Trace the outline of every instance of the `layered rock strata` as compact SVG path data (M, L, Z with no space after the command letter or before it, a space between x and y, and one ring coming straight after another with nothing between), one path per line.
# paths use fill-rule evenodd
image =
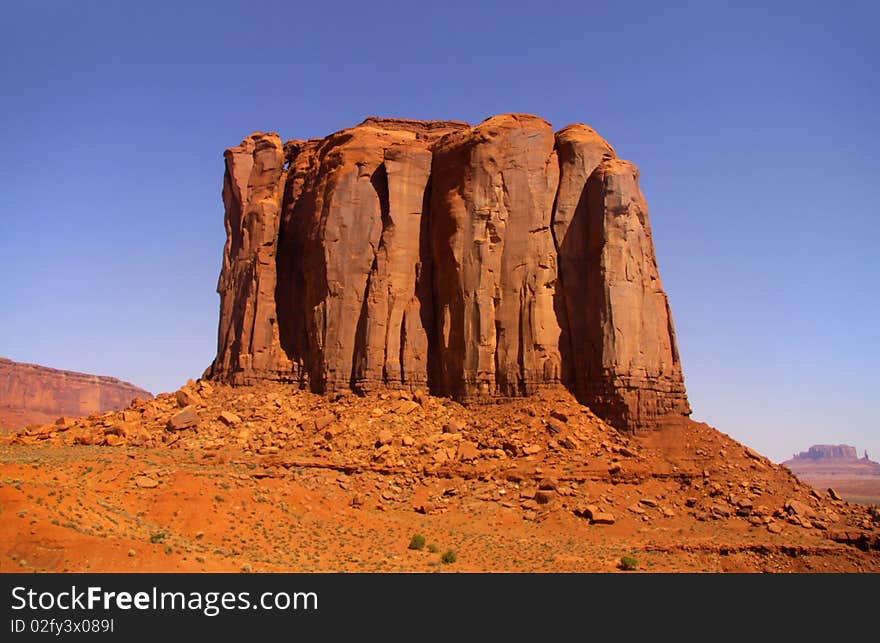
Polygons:
M62 370L0 358L0 429L15 429L31 424L39 424L52 421L61 416L79 417L100 411L116 410L126 407L135 398L148 399L152 397L151 393L115 378Z

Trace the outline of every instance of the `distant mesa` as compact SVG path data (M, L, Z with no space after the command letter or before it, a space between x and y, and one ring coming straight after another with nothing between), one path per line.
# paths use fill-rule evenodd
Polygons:
M579 400L617 428L633 429L654 425L664 417L690 415L669 303L660 282L645 199L639 189L637 166L618 158L612 146L590 127L577 123L554 132L548 121L529 114L501 114L473 126L458 121L420 121L371 117L356 126L319 139L282 141L277 134L255 132L227 151L223 195L227 237L219 281L220 313L217 356L205 375L234 385L280 380L321 394L343 389L365 393L378 388L417 389L467 402L530 396L543 386L566 385Z
M129 383L115 378L62 370L0 358L0 430L11 430L34 424L46 424L61 416L79 417L93 413L124 408L135 398L150 399L152 394Z
M858 459L856 448L849 445L813 445L807 451L794 455L792 460L805 461L850 460Z
M832 488L843 497L850 501L873 504L880 503L880 463L870 460L866 451L860 459L856 447L849 445L813 445L806 451L801 452L781 464L789 469L799 478L821 491Z

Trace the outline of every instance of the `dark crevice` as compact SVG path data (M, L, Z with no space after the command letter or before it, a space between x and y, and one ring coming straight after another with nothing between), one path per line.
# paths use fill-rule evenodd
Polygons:
M293 194L292 182L294 177L288 174L282 201L276 252L276 270L275 303L280 346L293 366L289 378L304 386L308 380L309 358L309 342L306 328L305 293L305 284L302 262L302 244L296 222L296 207L298 203Z
M373 173L370 178L371 184L376 193L379 203L382 228L377 246L373 250L373 260L366 280L361 307L356 328L351 367L350 386L353 390L361 392L363 382L369 366L367 356L367 321L370 314L370 299L371 289L375 287L373 280L378 271L378 259L379 249L383 246L385 232L392 227L390 216L388 177L386 168L383 162ZM385 364L387 360L383 359L381 370L383 380L388 379L385 370ZM386 340L383 349L383 356L387 356L387 329Z
M437 322L437 313L435 309L435 303L437 299L433 276L434 270L431 242L431 218L430 205L432 186L432 179L430 175L424 190L420 223L419 244L419 263L416 268L416 296L420 305L420 320L427 339L427 362L426 367L427 387L432 394L439 394L440 385L439 342L439 332L440 326Z
M380 207L381 231L378 246L380 253L384 248L387 252L386 244L389 242L387 236L393 227L393 223L390 217L390 200L387 168L383 162L371 175L371 183L378 197ZM386 294L388 301L386 308L385 329L385 336L383 340L383 346L381 370L381 378L383 383L388 384L390 375L387 371L388 357L388 343L389 335L392 331L390 327L392 312L390 297ZM378 268L378 263L375 259L370 275L371 281ZM368 366L364 357L364 368Z
M526 386L525 349L524 332L526 326L524 320L526 308L525 303L528 288L526 284L523 284L520 295L518 322L518 340L517 355L518 375L517 390L519 395L524 395ZM510 396L513 393L505 393Z
M392 222L390 218L389 190L387 170L384 162L372 174L370 180L379 200L382 228L382 235L388 229L392 227ZM380 236L380 245L382 244L382 240Z
M507 395L507 389L505 373L501 367L499 360L500 353L499 346L503 332L501 328L501 323L497 318L497 313L494 325L495 337L494 364L494 373L496 393Z
M377 258L374 256L372 267L367 279L360 312L356 329L352 360L350 379L350 389L360 392L360 388L359 384L366 368L366 330L372 275L377 271Z
M406 335L407 316L405 311L401 320L399 343L399 352L398 356L399 364L399 376L401 384L406 384L406 378L407 374L405 370L405 353L407 336Z
M559 180L554 198L551 214L550 227L551 235L556 253L557 278L554 290L553 302L554 310L560 330L558 345L561 363L561 377L564 385L577 396L579 395L576 373L577 366L573 358L575 354L569 309L570 304L567 300L565 291L566 283L564 265L565 251L563 247L565 239L559 239L557 235L556 219L559 196L563 183L563 168L558 148L554 146L557 156L557 161L559 168ZM571 221L566 231L571 229Z

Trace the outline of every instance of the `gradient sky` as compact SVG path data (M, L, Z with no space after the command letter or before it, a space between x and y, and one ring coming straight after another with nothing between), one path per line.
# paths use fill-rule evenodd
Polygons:
M878 3L548 2L105 2L34 0L2 3L0 132L6 150L0 156L0 355L22 361L119 377L156 392L169 391L204 372L215 352L219 298L215 291L225 236L221 198L223 151L254 130L278 131L284 139L320 136L356 124L369 115L478 121L499 112L536 112L558 128L578 120L590 124L641 169L641 185L648 202L661 276L672 307L693 415L779 461L815 443L849 443L880 460L877 411L880 313L877 188L880 184L880 48Z

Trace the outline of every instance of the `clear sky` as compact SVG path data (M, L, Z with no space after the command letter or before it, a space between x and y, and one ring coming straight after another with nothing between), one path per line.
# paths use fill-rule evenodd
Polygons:
M693 415L779 461L815 443L849 443L880 460L880 424L877 409L880 357L880 221L878 209L880 130L880 10L876 2L445 2L111 2L33 0L3 3L0 48L0 257L0 355L23 361L120 377L155 392L172 390L201 373L214 357L219 298L215 291L223 247L222 152L254 130L278 131L284 139L323 136L374 115L478 122L498 112L536 112L558 128L578 120L590 124L611 142L620 156L637 163L649 207L661 276L671 302Z

